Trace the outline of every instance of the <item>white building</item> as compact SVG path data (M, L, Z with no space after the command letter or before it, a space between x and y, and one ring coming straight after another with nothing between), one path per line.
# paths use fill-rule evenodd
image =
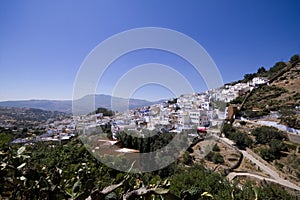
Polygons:
M210 106L209 102L201 102L200 106L201 104L201 108L208 110L210 109Z
M199 109L195 110L191 110L189 113L190 118L191 122L192 123L202 125L203 123L208 121L208 117L206 111L202 109Z
M188 112L183 112L179 114L178 119L178 123L183 126L185 125L189 125L191 122L191 120Z
M253 86L258 85L264 84L268 82L268 79L264 77L254 77L252 80L252 85L255 85Z

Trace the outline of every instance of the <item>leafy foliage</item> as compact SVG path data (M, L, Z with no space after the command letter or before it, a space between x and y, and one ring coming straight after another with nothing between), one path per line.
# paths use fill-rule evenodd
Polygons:
M224 163L224 159L222 155L218 152L216 152L212 151L208 153L205 158L210 161L216 164L220 164Z
M261 144L265 144L270 143L272 139L281 140L286 139L286 135L281 131L273 127L263 126L257 128L252 131L252 135L256 136L256 143Z
M139 134L138 136L139 133L131 131L124 131L117 135L118 139L122 142L122 147L137 149L138 150L142 153L152 152L157 150L167 145L172 140L175 135L175 133L167 132L161 133L157 133L157 130L150 131L148 130L143 130L141 134L145 136L143 137L142 138Z
M261 117L267 115L272 111L278 111L285 103L286 102L281 99L281 95L286 94L288 91L284 88L273 86L264 85L263 87L257 88L247 100L242 109L242 110L239 111L239 115L248 118L254 118ZM232 102L237 103L235 102L240 103L244 98L245 97L241 96L232 101Z
M273 186L267 186L267 190L251 185L247 187L247 183L241 191L237 186L231 184L219 174L210 171L206 169L201 165L193 165L187 168L175 163L163 169L151 173L133 174L124 173L107 167L99 162L89 153L81 142L76 138L65 145L54 145L43 143L37 143L32 146L21 146L15 145L8 148L1 148L0 179L1 183L0 194L0 199L84 199L90 196L93 199L141 199L141 197L145 199L182 199L186 200L191 199L231 199L253 199L254 193L252 187L255 187L259 195L272 198L274 194L270 192ZM292 197L288 195L280 187L275 194L277 198L291 199Z
M298 58L300 58L298 54L293 55L290 59L290 62L294 62L298 60L300 59Z
M286 63L281 61L279 62L277 62L274 66L269 69L269 77L273 76L276 72L277 73L285 67L286 67Z
M252 80L255 76L256 78L256 74L254 73L248 73L250 74L245 74L244 77L243 82L247 82Z
M113 116L114 114L114 112L106 108L100 107L96 109L97 110L90 114L95 114L102 113L104 117L105 116Z
M7 148L12 140L12 135L8 133L6 133L0 132L0 139L1 137L0 144L0 149L5 148Z
M222 131L225 135L228 138L234 141L239 148L243 149L247 147L251 147L251 146L253 142L251 138L245 133L239 131L232 127L232 125L225 123L223 126Z
M264 75L267 71L263 66L261 67L257 70L257 74L260 75Z
M281 141L287 139L287 136L281 131L273 127L263 126L252 131L252 135L256 136L256 143L259 144L268 144L269 148L260 148L260 154L264 160L268 161L272 161L276 159L279 159L282 155L281 151L285 151L289 148Z
M261 148L260 150L260 154L264 160L265 159L267 161L272 161L280 158L282 154L281 151L287 150L287 146L281 141L276 139L272 139L269 146L271 147L267 148Z
M281 123L289 127L297 129L300 129L300 120L297 114L293 108L288 108L282 107L280 111L281 117L280 116ZM300 95L298 92L296 95Z

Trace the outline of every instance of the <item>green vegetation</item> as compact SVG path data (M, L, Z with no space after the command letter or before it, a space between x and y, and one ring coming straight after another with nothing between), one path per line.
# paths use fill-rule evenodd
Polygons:
M300 129L300 119L296 116L298 115L294 115L290 116L287 116L281 117L281 123L289 127L297 129Z
M145 136L143 137L140 136L142 135L138 135L139 133L131 131L125 131L127 130L120 132L117 136L118 140L120 140L122 144L122 147L130 148L139 150L142 153L152 152L157 150L160 149L168 144L172 140L175 135L175 133L165 132L163 134L159 134L156 130L150 131L146 129L144 129L141 134Z
M193 159L191 155L190 156L190 152L186 151L183 151L183 152L180 158L180 162L181 162L186 165L191 165L193 163Z
M282 155L281 151L283 151L287 150L287 148L283 142L279 140L273 139L272 139L269 145L271 147L267 148L261 148L260 150L260 154L263 159L270 162L276 159L279 159Z
M244 80L243 78L242 82L246 82L251 81L255 76L256 78L256 73L248 73L250 74L245 74L244 76Z
M217 108L222 111L225 111L225 109L227 105L227 103L223 101L214 101L210 102L212 103L214 108Z
M294 62L298 60L300 59L298 58L300 58L298 54L293 55L290 59L290 62Z
M208 153L205 158L210 161L216 164L222 164L224 163L224 159L223 156L218 152L212 151Z
M299 156L298 156L294 154L293 154L291 155L290 155L287 157L288 163L289 168L293 169L295 172L295 176L296 174L297 178L300 178L300 160Z
M267 71L263 66L261 67L257 70L257 74L260 75L264 75Z
M232 125L226 123L223 125L222 132L223 133L224 133L226 137L232 140L236 143L236 146L242 149L245 149L247 147L251 147L253 142L251 138L245 133L239 131L232 127Z
M289 127L297 129L300 129L300 120L297 114L293 108L282 107L280 111L281 117L280 116L281 123ZM300 93L296 93L297 96Z
M212 150L216 152L219 152L220 150L219 146L216 144L215 144Z
M281 62L283 61L278 62L268 70L263 67L259 68L256 73L249 73L244 75L244 79L238 82L246 82L250 81L255 77L266 77L272 81L278 82L282 87L273 85L262 85L259 87L254 89L249 97L238 114L238 116L242 116L248 118L255 118L267 115L272 111L277 111L288 104L292 108L300 104L300 95L296 91L292 91L293 89L283 85L294 85L293 79L295 82L295 77L300 71L294 68L292 71L286 71L288 65L289 67L293 66L287 64L294 64L299 61L299 55L295 55L291 57L290 63ZM294 116L281 120L285 124L289 124L290 127L296 127L300 128L300 119L298 119ZM242 95L230 102L233 104L242 104L246 96L247 95Z
M222 164L224 163L224 159L222 155L220 153L220 149L217 144L215 144L211 152L208 153L205 158L209 161L210 161L216 164Z
M0 139L1 137L0 144L0 149L7 148L8 148L9 145L12 140L12 135L10 133L6 133L0 132Z
M260 110L247 110L239 111L237 115L240 116L251 119L258 118L269 114L269 110L267 109L264 109Z
M238 97L234 99L229 103L234 104L242 104L243 100L244 100L245 96L238 96Z
M274 185L265 185L261 187L254 186L254 183L248 182L244 183L243 190L238 189L237 184L232 184L218 174L210 172L200 165L195 165L189 168L180 168L175 174L171 176L170 181L170 192L174 194L184 200L192 200L213 199L228 200L233 199L237 200L252 199L297 199L297 197L291 197L288 193L278 186Z
M252 135L256 136L256 143L259 144L265 144L270 143L272 139L280 140L280 141L288 138L286 136L283 132L273 127L263 126L258 128L257 128L252 131Z
M272 77L273 76L280 71L285 67L286 67L286 63L281 61L279 62L277 62L274 66L269 69L268 73L268 77Z
M253 78L258 77L268 77L269 75L269 71L266 70L265 67L261 66L263 67L258 68L257 72L255 73L249 73L244 75L244 79L240 82L244 82L245 83L249 81L252 81Z
M96 109L97 110L89 114L95 114L102 113L104 117L105 116L113 116L114 114L114 112L110 110L105 108L100 107Z
M75 138L65 145L52 145L44 143L37 143L31 146L24 146L14 145L9 147L1 146L0 180L1 181L0 196L1 199L84 199L89 196L93 199L110 199L114 200L125 199L181 199L185 200L194 199L237 199L252 199L257 195L263 199L265 197L285 199L292 199L293 197L287 194L283 189L268 185L262 188L256 186L250 183L246 183L242 190L235 185L230 184L227 180L220 175L206 169L201 165L196 165L192 162L188 152L183 153L184 163L192 167L185 167L180 160L161 170L149 173L132 174L115 170L108 167L99 162L88 152L84 146L78 139ZM2 145L8 138L1 137ZM138 195L138 190L142 190L145 192ZM276 189L276 194L271 191Z
M273 65L269 70L266 70L263 66L259 68L258 69L256 73L249 73L244 75L244 79L240 81L243 82L247 82L252 80L253 78L258 77L266 77L270 78L277 74L278 73L287 66L285 62L280 61L280 62L275 63L274 67ZM297 55L296 55L291 58L291 62L292 60L294 61L298 60L299 56L298 58Z
M281 95L282 95L288 92L286 89L278 87L271 85L272 86L265 85L263 87L257 88L247 100L244 106L243 106L242 110L239 111L238 115L248 118L255 118L267 115L272 111L278 111L285 102L285 101L280 99ZM237 104L241 104L245 97L246 96L240 96L233 100L232 103Z
M256 143L265 145L268 144L268 147L261 148L259 149L261 157L264 159L269 162L278 159L282 156L282 151L286 151L288 150L288 146L286 146L283 142L283 140L287 139L285 134L274 127L262 126L252 131L252 135L256 136Z

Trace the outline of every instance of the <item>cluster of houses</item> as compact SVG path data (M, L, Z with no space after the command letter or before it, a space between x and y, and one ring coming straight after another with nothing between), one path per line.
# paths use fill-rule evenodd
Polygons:
M30 143L40 141L66 142L75 135L76 130L82 122L90 127L95 127L109 124L114 138L116 138L116 133L124 129L139 131L146 129L152 130L156 128L167 131L180 132L184 129L190 129L198 127L200 131L205 127L218 126L222 124L223 120L227 118L230 113L227 108L223 110L214 106L214 101L218 101L229 102L244 93L250 91L257 86L263 84L268 84L268 79L260 77L254 77L251 82L243 83L227 84L220 88L216 89L212 89L202 93L185 94L178 97L162 103L126 111L128 112L118 113L112 117L103 116L102 113L86 116L78 116L73 119L68 118L58 121L47 121L43 126L45 133L38 135L33 135L29 137L16 139L11 143Z
M61 144L63 144L67 142L73 137L76 135L76 125L74 121L70 118L67 118L60 121L49 122L39 126L45 130L44 134L39 135L27 133L28 137L21 138L17 138L11 142L13 144L23 143L28 144L32 144L36 142L58 142Z
M268 84L269 80L267 78L263 77L254 77L252 80L245 83L239 82L240 83L229 84L225 84L224 87L216 89L210 90L211 95L213 99L220 101L229 102L233 100L239 96L244 94L252 90L259 85L266 84Z
M140 131L146 128L147 129L152 130L156 128L165 129L165 131L171 131L180 132L184 129L188 129L198 127L206 127L214 125L218 125L214 122L218 121L218 114L222 113L221 116L224 116L225 113L211 107L210 101L210 97L208 93L202 93L200 94L192 94L182 95L178 98L169 100L162 103L149 106L132 110L122 113L120 113L114 116L111 128L112 132L115 133L126 128L126 129ZM218 122L221 123L221 120Z
M90 122L88 126L93 127L100 125L110 124L114 139L117 133L125 129L138 131L142 132L143 129L147 129L152 130L156 128L164 129L168 131L180 132L184 129L189 129L198 127L217 127L221 125L224 119L228 118L228 115L232 115L228 108L222 110L222 109L215 106L214 102L216 101L229 102L242 94L250 91L259 85L268 83L268 79L261 77L254 77L251 81L244 83L239 82L234 84L227 84L220 88L216 89L212 89L202 93L185 94L173 99L166 101L162 103L126 111L128 112L118 113L112 117L106 117L101 113L96 114L88 117Z
M251 82L243 83L227 84L221 88L209 90L203 93L185 94L177 98L158 104L132 110L122 113L117 114L113 119L112 128L113 133L117 132L125 128L138 131L146 128L151 130L158 127L162 127L168 131L176 131L180 132L184 129L188 129L196 127L203 127L218 126L222 124L223 120L227 118L230 113L227 108L224 110L214 106L212 102L217 101L229 102L239 96L251 90L259 85L268 83L268 79L261 77L254 77Z

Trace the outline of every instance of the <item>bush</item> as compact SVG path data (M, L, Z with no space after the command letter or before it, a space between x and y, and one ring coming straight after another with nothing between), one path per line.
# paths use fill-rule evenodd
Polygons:
M277 129L273 127L263 126L258 128L257 128L252 131L252 135L256 136L256 143L261 144L266 144L270 142L271 142L272 139L282 140L287 138L285 134Z
M181 156L180 161L186 165L189 165L193 163L193 158L192 157L188 151L184 151Z
M224 124L222 130L226 137L234 141L238 147L243 149L247 147L251 147L253 142L251 138L246 134L242 132L238 131L229 124Z
M294 55L290 58L290 62L294 62L298 60L299 60L299 56L300 55L296 54Z
M216 143L213 148L213 151L218 152L220 151L220 149Z
M261 67L257 70L257 74L262 75L267 72L265 68L263 66Z
M218 152L214 152L212 151L208 153L205 158L210 161L214 163L215 164L222 164L224 163L224 159L222 155Z
M286 68L286 64L284 62L280 61L281 62L277 62L274 66L270 68L269 72L272 74L276 73L283 69L285 66Z
M265 160L269 162L273 161L275 158L275 157L270 151L270 149L267 149L263 148L261 149L260 150L260 156Z
M103 113L103 116L113 116L114 114L114 112L108 109L102 107L98 107L100 108L97 108L97 110L90 114L94 114Z
M287 146L281 141L276 139L272 139L269 146L271 147L269 148L264 148L260 149L260 154L262 157L264 159L269 162L271 162L276 159L279 159L282 155L281 151L283 151L287 150Z
M11 134L7 133L0 133L0 149L8 147L10 142L11 142L13 137L12 136Z
M240 121L240 125L244 126L248 123L246 121Z

